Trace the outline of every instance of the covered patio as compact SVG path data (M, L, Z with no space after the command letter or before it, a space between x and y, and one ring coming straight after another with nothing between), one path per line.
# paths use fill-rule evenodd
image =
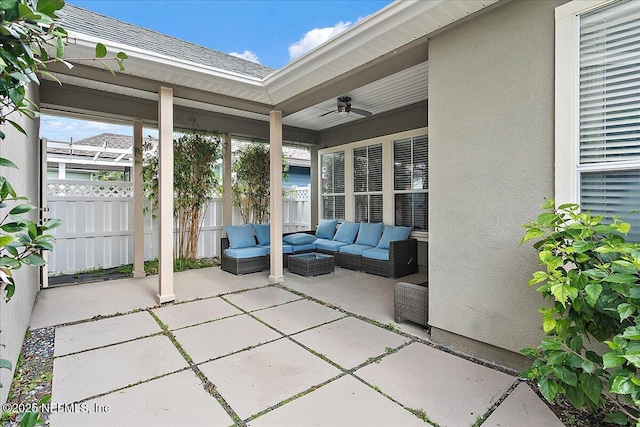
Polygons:
M214 267L175 274L176 302L160 307L155 303L154 278L119 280L42 290L38 295L31 320L31 330L55 326L51 426L100 425L199 425L205 420L207 425L293 426L310 425L343 425L398 426L425 425L425 421L442 425L477 425L562 426L560 422L532 390L513 373L443 349L432 343L426 330L409 322L394 324L392 298L394 280L381 277L363 281L363 273L338 268L334 274L308 278L286 273L285 285L269 284L267 272L234 277ZM424 272L404 278L413 283L426 280Z

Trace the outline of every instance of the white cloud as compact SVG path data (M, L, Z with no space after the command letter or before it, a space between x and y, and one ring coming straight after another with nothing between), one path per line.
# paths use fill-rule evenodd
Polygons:
M260 64L259 58L258 58L257 54L246 49L243 53L231 52L229 55L243 59L247 60L248 61Z
M320 28L316 28L309 31L298 41L294 43L288 48L289 51L290 61L299 57L350 27L352 23L341 21L332 27Z

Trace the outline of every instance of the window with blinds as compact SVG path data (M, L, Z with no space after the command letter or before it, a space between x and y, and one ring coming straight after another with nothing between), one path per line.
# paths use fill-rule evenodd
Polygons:
M353 149L354 210L356 222L383 222L383 195L382 178L383 174L382 161L382 144L377 144Z
M394 193L395 221L396 225L413 227L415 230L428 231L428 135L394 141L393 147L394 175Z
M629 240L640 242L640 215L630 211L640 209L640 2L626 1L580 16L579 73L579 156L578 171L580 187L579 196L582 209L606 216L615 215L632 224Z
M327 219L345 219L345 160L344 151L325 154L321 155L321 178L322 218Z

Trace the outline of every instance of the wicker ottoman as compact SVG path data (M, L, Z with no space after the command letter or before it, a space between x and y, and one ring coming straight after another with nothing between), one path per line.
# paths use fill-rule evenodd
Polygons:
M414 284L404 282L400 282L395 285L394 298L394 319L397 324L405 320L409 320L428 327L428 283Z
M288 259L288 268L290 272L308 277L335 272L334 271L335 264L333 255L321 254L313 252L311 253L306 253L290 255Z

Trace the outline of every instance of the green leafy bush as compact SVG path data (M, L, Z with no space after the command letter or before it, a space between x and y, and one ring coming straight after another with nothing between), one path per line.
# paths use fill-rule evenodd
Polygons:
M536 379L542 394L550 401L555 401L559 394L564 394L575 407L595 411L606 405L614 405L618 410L607 415L607 421L625 426L631 420L640 427L640 379L637 372L640 367L640 327L637 321L640 310L640 244L627 242L624 237L632 227L615 217L607 224L602 216L591 216L589 212L580 212L578 204L567 204L556 207L552 199L543 205L544 212L533 222L524 226L527 230L521 244L530 240L539 239L534 245L539 255L539 263L545 269L535 272L528 286L538 285L537 290L552 303L540 308L545 336L538 348L525 348L521 352L533 360L532 367L521 374L523 378Z

